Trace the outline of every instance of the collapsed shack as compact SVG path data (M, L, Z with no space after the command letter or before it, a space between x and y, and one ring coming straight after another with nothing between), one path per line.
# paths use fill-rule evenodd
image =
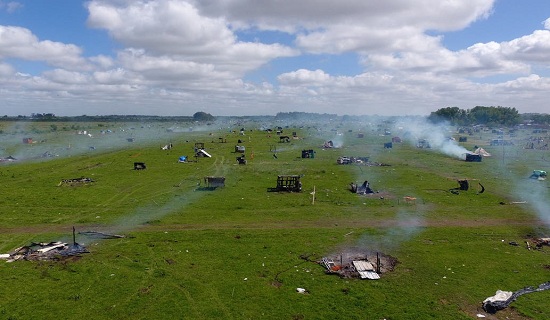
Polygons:
M370 194L376 193L370 188L370 184L366 179L361 186L360 184L360 186L354 183L355 182L350 183L350 191L357 194L363 194L361 195Z
M507 307L520 296L525 294L542 291L550 289L550 282L545 282L540 285L536 288L532 287L526 287L515 292L497 290L495 295L487 298L483 301L482 308L487 312L493 314L500 310L504 309Z
M64 179L57 185L60 186L65 185L72 186L81 185L90 183L95 182L93 179L85 177L82 177L78 178L68 179Z
M375 280L380 279L380 275L394 270L397 264L399 263L397 259L389 255L379 252L366 251L359 248L352 248L342 253L324 257L317 262L324 267L327 274L334 274L338 275L342 278L354 278Z
M4 259L8 262L23 260L37 261L52 260L60 260L63 258L71 256L77 256L84 253L89 253L85 246L77 243L69 244L57 241L58 242L40 243L36 243L32 242L30 245L21 247L8 254L0 255L0 257Z

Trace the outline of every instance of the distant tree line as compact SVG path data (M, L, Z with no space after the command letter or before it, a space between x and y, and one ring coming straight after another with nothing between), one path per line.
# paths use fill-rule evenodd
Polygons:
M317 113L297 112L280 112L275 115L275 120L324 120L337 119L339 118L337 114L326 114L328 113L321 114Z
M454 125L477 125L500 126L513 126L521 123L522 119L519 113L515 108L495 106L488 107L482 106L477 106L473 108L464 110L457 107L450 107L442 108L430 114L428 118L430 121L435 122L447 121Z

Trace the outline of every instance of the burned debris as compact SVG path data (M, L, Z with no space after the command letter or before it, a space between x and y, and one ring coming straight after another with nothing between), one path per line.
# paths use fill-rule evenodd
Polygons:
M62 242L36 243L33 242L29 245L15 249L12 253L1 255L0 256L8 262L23 260L39 261L42 260L59 260L65 257L79 255L83 253L89 253L89 251L83 246L77 243L69 244Z
M372 252L359 249L351 249L346 252L341 253L336 255L323 257L318 263L324 267L327 274L333 274L338 275L343 278L352 278L376 280L380 279L380 275L389 272L393 271L398 263L397 259L391 256L378 252Z
M56 241L46 243L42 242L38 243L33 242L29 245L17 248L11 253L0 255L0 257L8 262L23 260L37 261L50 260L60 260L67 257L73 256L77 256L84 253L89 253L86 247L76 242L74 226L73 229L73 243L69 244L64 242Z

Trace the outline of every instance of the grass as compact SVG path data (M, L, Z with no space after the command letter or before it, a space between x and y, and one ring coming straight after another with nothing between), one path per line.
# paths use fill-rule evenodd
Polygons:
M0 318L15 319L41 318L148 319L155 318L226 319L470 319L483 312L480 303L498 289L511 291L549 281L548 250L526 250L523 242L530 236L548 236L548 228L542 225L528 204L508 204L522 199L515 189L519 177L526 179L533 168L543 168L545 151L522 152L518 147L505 147L505 159L496 154L480 163L467 163L431 150L420 150L405 144L394 144L393 150L381 148L388 138L364 128L365 139L356 138L357 129L339 136L344 142L343 148L322 150L319 146L326 140L335 139L335 132L291 127L302 139L280 144L277 137L258 130L247 131L245 137L217 127L207 132L166 133L161 124L132 124L136 131L119 130L110 135L97 135L97 124L78 124L94 133L94 138L85 140L69 131L47 133L48 124L34 130L45 142L23 147L10 131L15 125L2 128L12 140L2 150L26 155L55 146L58 157L0 165L3 189L0 206L0 253L37 241L70 240L70 229L120 232L129 237L113 240L85 240L91 254L62 261L0 263L1 284ZM338 252L349 246L382 251L399 259L397 267L377 281L363 281L326 275L320 265L309 261ZM498 319L549 319L547 303L550 291L523 296L494 317ZM304 188L302 193L269 192L279 174L301 174ZM194 142L204 142L213 158L178 164L179 155L192 155ZM370 156L370 160L391 166L337 166L337 156ZM213 191L200 191L203 176L226 176L226 186ZM348 191L348 183L366 181L379 193L372 196L358 196ZM234 147L238 139L243 139L249 164L236 165ZM80 186L57 186L63 178L91 177L95 182ZM471 190L456 195L449 192L459 178L471 179ZM315 149L315 159L300 159L301 149ZM133 171L134 161L146 162L147 170ZM171 150L159 150L168 140L176 147ZM417 197L416 203L404 203L403 196ZM296 294L297 287L306 288L310 294ZM124 139L129 136L137 137L131 144ZM228 143L218 143L218 136L227 139ZM92 143L98 146L94 151L86 147ZM510 241L517 241L521 246L509 246ZM487 189L482 195L478 182ZM56 147L71 144L70 150ZM25 136L20 125L17 135ZM316 192L312 206L313 186Z

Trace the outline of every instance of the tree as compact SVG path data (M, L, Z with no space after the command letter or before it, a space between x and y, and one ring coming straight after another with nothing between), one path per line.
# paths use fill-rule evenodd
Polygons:
M198 121L211 121L215 120L215 117L208 113L207 113L200 111L201 112L196 112L193 116L193 120Z

